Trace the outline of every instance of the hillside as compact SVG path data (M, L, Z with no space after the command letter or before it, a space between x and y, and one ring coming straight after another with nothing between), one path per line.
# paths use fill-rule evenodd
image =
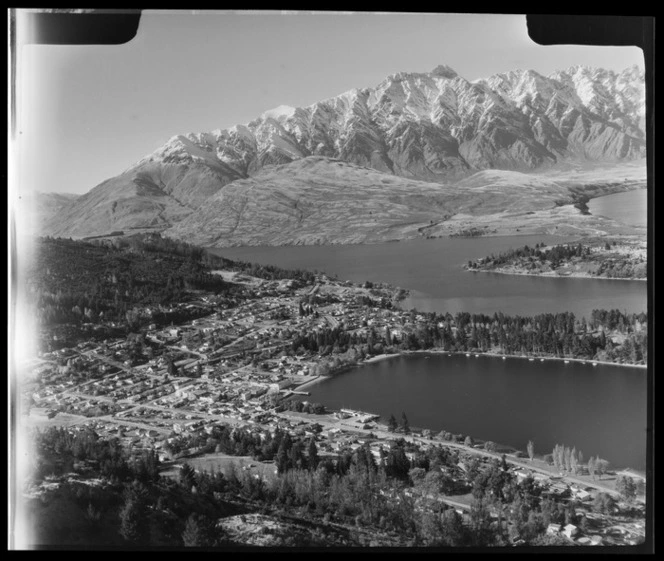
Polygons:
M236 245L258 245L367 243L406 239L422 236L458 235L477 222L485 234L510 234L522 227L524 231L562 227L572 223L575 233L597 235L603 232L623 232L626 228L602 217L585 216L576 206L578 184L563 185L548 178L515 172L496 170L480 172L458 183L445 185L409 180L333 159L314 156L267 169L251 178L228 184L197 211L164 232L166 236L208 247L224 247ZM623 186L596 184L594 188L604 193L622 190Z
M570 198L568 190L550 181L540 180L512 172L490 172L496 175L511 173L508 178L501 177L496 184L483 177L477 178L476 183L445 185L409 180L381 173L371 169L328 158L312 156L298 161L264 170L252 178L235 182L226 186L203 207L165 232L166 236L187 240L202 246L356 243L403 239L420 235L418 229L450 218L460 212L480 214L517 206L524 207L524 191L537 196L527 196L526 210L554 207L557 199Z
M217 167L198 165L177 165L166 161L161 164L145 163L103 183L77 199L46 223L45 230L49 235L60 236L83 237L109 233L118 230L147 229L161 230L182 219L192 212L210 196L217 192L224 183L240 176Z

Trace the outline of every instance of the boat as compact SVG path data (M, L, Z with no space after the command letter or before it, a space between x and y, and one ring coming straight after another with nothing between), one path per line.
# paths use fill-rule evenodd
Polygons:
M569 360L564 360L564 363L567 364L569 363Z
M475 357L479 357L479 354L475 354Z
M502 359L505 360L506 358L506 356L502 356Z
M529 361L534 361L534 358L529 358Z
M470 357L470 353L465 353L466 358L467 357Z
M539 360L542 362L544 362L546 360L542 358L542 359Z
M597 362L593 362L592 365L593 366L597 366L598 363Z

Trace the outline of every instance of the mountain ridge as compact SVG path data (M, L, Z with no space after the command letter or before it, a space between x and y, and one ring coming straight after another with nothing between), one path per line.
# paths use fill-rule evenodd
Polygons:
M139 228L170 229L197 211L229 185L252 178L264 170L311 157L337 159L398 177L446 185L485 169L537 172L579 162L624 162L645 157L645 94L643 72L634 66L619 72L576 66L544 76L532 70L516 70L469 82L448 66L440 65L430 72L396 72L372 88L354 89L299 109L282 105L266 111L248 123L209 132L178 134L117 176L107 180L76 200L47 222L45 231L52 235L79 236L99 234L99 229L113 230Z

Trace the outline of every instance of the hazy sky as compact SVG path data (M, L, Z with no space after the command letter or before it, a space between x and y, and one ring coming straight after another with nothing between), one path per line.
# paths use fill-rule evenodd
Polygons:
M18 191L84 193L105 180L121 172L177 134L208 131L250 121L266 110L282 104L303 107L353 88L373 87L388 75L400 71L428 72L439 64L448 64L469 81L518 68L533 69L543 74L578 64L597 66L619 71L635 63L643 67L643 51L634 47L539 46L528 38L525 16L511 15L411 14L304 14L207 12L143 12L136 38L121 46L25 46L16 58L19 69L17 102L18 132Z

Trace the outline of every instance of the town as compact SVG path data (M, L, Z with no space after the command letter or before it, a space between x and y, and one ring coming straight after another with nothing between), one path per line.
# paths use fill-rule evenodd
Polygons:
M346 453L368 450L377 466L385 463L396 440L403 444L413 487L406 492L422 510L432 499L456 510L465 521L471 516L473 481L470 471L499 462L518 483L528 479L545 496L558 503L576 505L568 523L549 523L545 533L571 545L636 545L645 537L643 483L637 473L614 473L596 481L583 466L570 474L515 450L505 452L492 443L475 443L471 437L408 427L406 419L396 428L372 413L352 410L328 411L323 405L307 401L309 385L363 362L383 358L395 343L416 335L429 320L424 315L398 309L399 291L385 285L355 285L318 273L309 284L293 279L266 280L238 270L214 270L225 282L241 288L246 297L222 307L212 293L201 291L187 301L173 304L168 312L196 318L170 325L147 323L146 328L121 338L84 342L43 353L24 368L21 421L28 428L59 426L72 433L91 429L102 439L116 438L136 458L147 451L156 452L162 474L176 478L185 464L199 470L241 468L256 478L275 478L282 472L273 458L233 457L209 446L210 438L223 428L243 431L262 441L287 432L293 441L312 442L319 457L335 464ZM453 453L455 460L440 467L449 484L445 493L432 493L425 485L418 485L418 457L442 448ZM634 480L641 486L621 495L613 481ZM157 309L147 306L132 309L132 313L148 319ZM44 491L34 482L25 495L35 497ZM339 332L348 339L346 352L339 350ZM499 519L500 513L491 509L490 516ZM604 505L599 511L592 506L599 501ZM516 535L513 545L525 543Z

